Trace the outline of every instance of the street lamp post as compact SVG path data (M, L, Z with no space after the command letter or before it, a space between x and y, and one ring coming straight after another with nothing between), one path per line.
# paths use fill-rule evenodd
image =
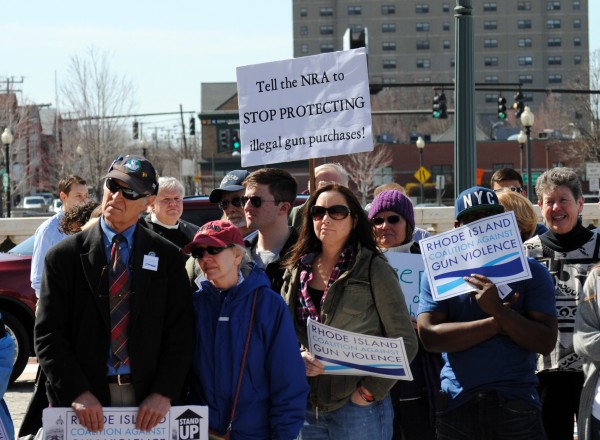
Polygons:
M520 145L520 174L523 175L523 159L524 147L527 141L527 136L523 130L521 130L517 138L517 140Z
M419 168L420 170L423 166L423 154L425 146L425 142L423 138L419 136L416 142L416 147L418 148L419 154ZM420 195L421 203L425 203L424 196L424 186L422 182L420 180Z
M6 193L6 217L9 218L11 217L11 195L10 174L9 151L9 145L13 142L14 138L9 128L7 126L1 136L1 141L5 148L5 157L7 182Z
M531 127L533 126L535 119L534 113L530 110L529 106L525 106L523 113L521 115L521 124L526 130L526 134L527 142L526 146L527 162L527 195L529 200L533 202L532 182L531 167Z

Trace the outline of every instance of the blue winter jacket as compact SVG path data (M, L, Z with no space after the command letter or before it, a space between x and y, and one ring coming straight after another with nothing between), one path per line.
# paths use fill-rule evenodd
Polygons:
M269 280L261 269L253 267L242 283L227 291L221 292L208 281L203 281L200 288L193 296L196 324L197 341L193 360L193 372L190 382L190 403L209 405L209 427L221 433L226 432L236 388L248 327L254 291L259 288L252 334L234 420L232 424L231 439L295 439L303 424L309 386L290 314L282 297L271 289Z
M4 398L12 371L13 365L14 348L14 343L10 335L6 334L3 338L0 339L0 400L0 420L4 429L7 440L14 440L14 428L12 419ZM0 436L4 437L1 432L0 431Z

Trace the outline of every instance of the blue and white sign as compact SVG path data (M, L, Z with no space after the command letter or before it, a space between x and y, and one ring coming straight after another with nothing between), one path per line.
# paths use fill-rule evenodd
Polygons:
M406 302L409 313L412 318L416 318L420 299L421 277L425 270L422 258L420 254L415 254L396 252L384 252L384 255L392 267L396 270L401 288Z
M452 230L420 240L422 255L433 298L439 301L474 290L472 286L463 279L474 273L486 276L494 283L499 285L531 278L531 272L523 248L514 213L512 211L485 218Z

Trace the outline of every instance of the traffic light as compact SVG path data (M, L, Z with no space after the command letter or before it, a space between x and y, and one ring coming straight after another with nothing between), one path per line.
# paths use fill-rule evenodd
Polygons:
M134 121L133 124L133 139L135 140L139 139L139 123L136 121Z
M505 120L507 117L506 100L501 94L498 98L498 119Z
M228 129L220 129L218 132L218 150L221 151L228 151L231 149L230 146L230 130Z
M190 136L195 136L195 118L192 116L189 121L189 128Z
M432 116L436 119L447 119L448 115L447 114L447 103L445 94L442 92L440 95L436 94L433 99Z
M239 135L239 130L237 129L233 129L231 135L231 142L232 150L235 151L239 151L241 146L241 143Z
M515 109L516 113L515 115L517 119L520 118L520 117L524 110L525 106L524 101L524 97L523 93L519 90L515 95L514 97L514 101L513 108Z

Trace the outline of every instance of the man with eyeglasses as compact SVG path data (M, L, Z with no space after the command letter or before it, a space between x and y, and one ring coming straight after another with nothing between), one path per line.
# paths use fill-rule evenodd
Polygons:
M285 170L273 168L263 168L250 174L244 181L245 193L242 202L248 228L258 229L258 234L249 242L248 249L251 258L260 268L264 269L271 282L273 290L280 293L283 282L282 278L284 271L280 264L291 247L296 243L298 236L297 230L289 225L288 218L297 194L297 184L294 178Z
M214 189L210 194L209 199L210 203L216 203L223 212L223 217L222 219L236 226L240 231L243 237L249 238L247 236L252 233L255 229L248 228L241 199L245 191L243 183L250 173L248 171L239 169L228 172L223 178L220 184L219 188Z
M139 217L155 199L158 189L157 174L151 163L141 156L126 155L116 158L106 175L102 201L102 215L96 226L64 239L47 253L35 329L35 346L38 360L48 379L46 389L52 407L71 407L81 424L91 432L100 432L104 429L103 407L138 407L135 423L136 429L147 432L157 425L172 406L183 401L185 379L190 366L194 344L193 315L189 283L185 272L183 256L176 246L148 229L137 225Z
M526 198L527 198L527 192L523 185L523 180L521 175L514 168L502 168L495 171L490 180L490 187L497 193L501 191L511 191L516 192ZM534 235L540 235L548 231L548 229L543 223L538 223L534 232Z
M482 275L471 274L463 279L474 287L471 292L440 301L433 300L427 275L422 278L421 295L417 319L419 335L426 349L433 352L441 352L445 363L440 375L441 390L436 407L436 428L439 439L523 438L541 440L546 438L542 421L540 398L537 391L536 365L537 353L548 354L553 350L557 335L557 325L553 281L545 267L530 257L528 263L532 275L530 279L498 286ZM462 192L455 202L456 226L462 226L505 211L493 190L481 187L472 187ZM506 295L502 301L499 295L500 290Z
M180 248L182 248L192 241L199 227L180 218L183 212L183 199L185 191L183 186L175 177L160 177L158 180L159 189L155 199L149 206L149 214L142 219L140 223L162 236Z

